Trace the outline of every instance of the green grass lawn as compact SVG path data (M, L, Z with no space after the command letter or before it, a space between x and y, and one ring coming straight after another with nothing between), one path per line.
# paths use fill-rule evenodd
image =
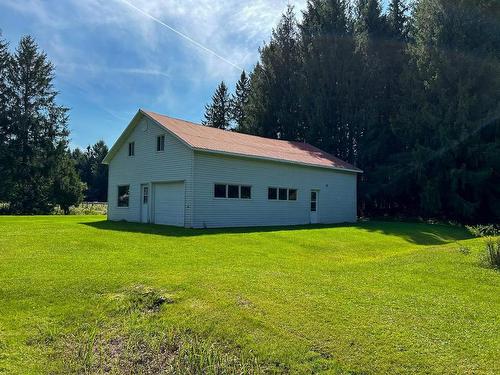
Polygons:
M479 259L483 246L483 239L473 239L461 228L449 226L390 222L369 222L348 226L314 226L290 228L195 230L148 225L106 222L103 216L0 217L0 373L53 373L154 372L160 369L176 372L219 371L312 373L480 373L489 374L500 373L500 272L481 266ZM459 251L459 244L470 248L470 253Z

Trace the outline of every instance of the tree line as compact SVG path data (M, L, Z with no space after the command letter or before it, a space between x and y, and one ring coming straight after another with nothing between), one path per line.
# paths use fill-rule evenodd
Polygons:
M394 214L412 216L438 217L467 221L499 221L500 214L500 3L496 0L391 0L384 13L380 0L309 0L299 23L292 7L288 7L268 41L259 49L260 59L247 77L244 71L233 95L222 81L206 108L204 124L267 137L308 142L365 170L359 180L359 208L364 215Z
M27 36L22 38L14 52L10 52L6 41L0 38L0 202L7 203L7 210L12 213L38 214L51 212L57 205L67 214L71 206L80 204L84 198L88 200L106 200L107 180L107 168L100 163L107 152L107 146L101 141L83 151L76 149L72 153L69 149L68 109L56 103L58 93L53 87L54 67L45 54L39 50L33 38Z

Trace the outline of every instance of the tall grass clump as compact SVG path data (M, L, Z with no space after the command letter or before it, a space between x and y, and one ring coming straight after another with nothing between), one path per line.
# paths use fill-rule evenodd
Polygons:
M500 238L488 238L486 241L486 261L488 266L498 269L500 269Z

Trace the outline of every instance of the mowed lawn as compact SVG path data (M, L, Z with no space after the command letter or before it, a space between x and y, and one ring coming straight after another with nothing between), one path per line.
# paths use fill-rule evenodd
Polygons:
M248 371L303 373L445 373L500 374L500 272L481 266L479 259L484 240L470 238L465 230L453 226L388 222L368 222L346 226L311 226L287 228L196 230L127 223L110 223L103 216L36 217L0 217L0 372L12 374L112 371L96 364L97 345L117 345L138 332L152 342L163 332L175 332L211 343L202 350L212 350L250 363ZM133 307L143 302L126 298L138 290L152 291L164 297L158 306L141 310ZM118 364L124 346L110 351ZM133 350L155 351L155 346L140 345ZM461 245L470 248L470 253L459 249ZM173 358L179 351L173 350L167 354ZM154 358L163 353L160 346Z

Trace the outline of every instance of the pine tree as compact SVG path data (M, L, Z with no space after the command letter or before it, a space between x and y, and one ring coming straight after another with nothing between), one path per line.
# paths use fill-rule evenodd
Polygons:
M271 40L260 51L260 60L252 73L250 82L251 88L248 103L247 119L242 130L272 138L278 138L290 140L303 140L305 134L300 116L300 104L299 95L300 83L299 79L301 58L299 48L297 21L292 6L289 6L283 15L276 29L273 30Z
M85 184L87 188L85 194L85 201L94 201L105 202L107 198L108 172L107 165L102 164L102 161L108 152L108 148L104 141L100 140L93 145L90 145L83 151L77 148L70 154L74 162L80 178Z
M353 161L354 152L353 127L356 122L358 100L353 94L360 83L357 78L359 74L359 58L354 55L354 46L347 4L342 0L315 0L309 2L306 10L303 14L303 21L300 27L301 33L301 44L303 57L301 87L301 109L306 129L306 140L315 145L346 160Z
M357 22L358 30L358 51L364 61L364 82L367 95L362 97L365 104L363 106L368 112L359 146L360 164L367 172L363 175L360 187L361 194L365 197L363 203L366 209L385 212L395 206L393 197L401 193L403 184L393 184L394 172L391 166L396 155L400 153L403 147L402 143L395 133L394 128L397 124L398 111L403 94L403 78L407 71L408 65L407 45L408 41L408 20L406 4L401 0L391 0L386 16L381 14L378 2L373 1L365 2L365 10L361 9L359 13L360 17ZM359 44L360 39L363 43Z
M408 15L407 17L408 7L404 0L391 0L388 7L387 23L391 37L396 40L402 41L406 41L409 32L408 27Z
M7 154L11 161L8 167L12 182L7 195L11 208L14 212L31 213L42 213L50 211L54 204L53 185L59 165L66 153L68 140L67 115L67 108L60 106L56 103L57 92L53 88L54 69L44 53L38 51L38 47L33 39L28 36L22 38L14 54L9 60L7 71L7 85L9 89L9 106Z
M70 211L70 207L79 205L82 201L84 196L83 192L87 186L81 180L75 168L74 162L68 152L63 155L58 162L55 170L52 188L52 200L55 204L59 205L66 216Z
M231 116L236 126L236 130L239 130L243 128L246 117L246 108L248 104L250 88L250 83L249 79L243 70L238 81L236 84L235 93L231 99Z
M9 157L8 143L9 139L8 108L8 94L7 75L10 56L8 52L8 43L2 39L0 33L0 174L2 181L0 185L0 202L3 202L7 200L7 193L12 182L11 178L9 165L11 161Z
M430 215L450 216L463 220L482 220L500 217L500 177L498 173L500 148L500 100L500 66L494 62L500 51L500 22L497 3L492 0L483 2L482 6L473 6L467 1L433 0L420 0L415 9L414 42L410 47L411 64L414 70L401 106L401 120L397 130L406 143L411 162L400 174L407 180L412 180L416 188L416 208Z
M226 84L222 81L218 86L212 98L212 102L205 106L205 118L202 122L203 125L217 128L222 129L229 129L231 125L231 102L228 90Z

